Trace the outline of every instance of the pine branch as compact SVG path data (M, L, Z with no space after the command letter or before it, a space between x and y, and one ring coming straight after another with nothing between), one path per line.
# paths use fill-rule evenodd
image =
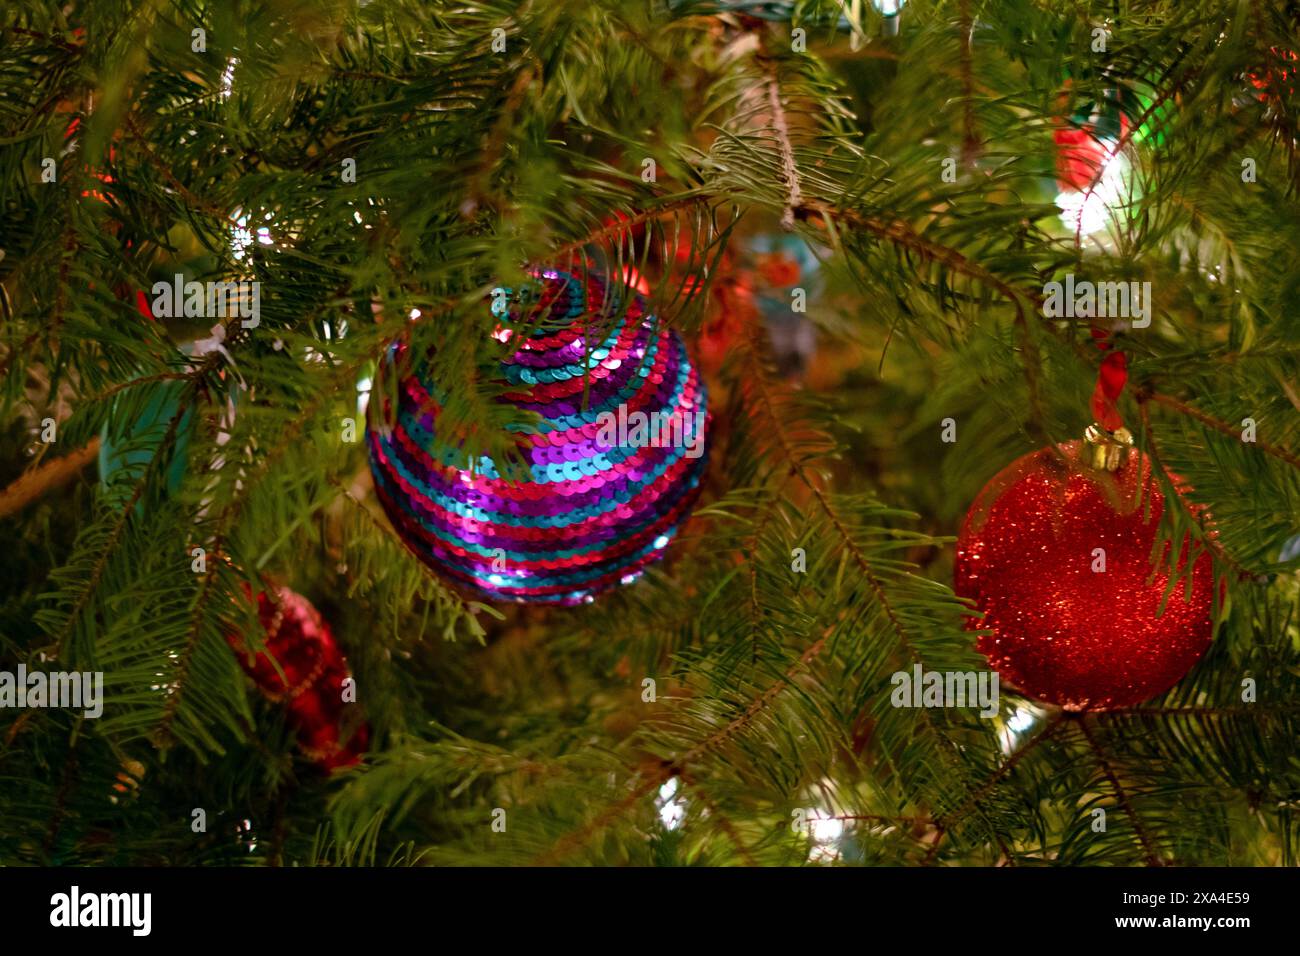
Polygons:
M1236 570L1239 578L1243 580L1253 577L1253 573L1239 562L1224 549L1208 524L1209 518L1202 512L1193 512L1193 516L1203 533L1202 540L1219 559ZM1140 402L1139 409L1143 429L1147 439L1147 451L1156 469L1172 484L1174 480L1174 476L1161 460L1158 443L1150 421L1146 402Z
M1018 764L1043 743L1053 738L1061 727L1065 716L1064 712L1058 711L1032 738L1019 748L967 797L965 801L952 811L936 818L935 822L945 830L951 829L993 792L1001 781L1011 774Z
M833 507L818 482L812 479L803 463L793 452L786 440L779 421L773 410L773 404L766 380L766 371L758 361L752 338L746 342L746 353L751 371L749 378L771 423L783 456L791 470L810 491L836 531L842 544L857 565L875 599L876 606L883 610L898 641L914 665L923 664L921 656L901 621L898 613L885 590L875 569L859 547L837 511ZM939 752L948 760L948 768L956 777L961 775L961 756L952 740L935 723L928 709L920 708L919 717L939 743ZM983 808L977 804L980 815L984 816ZM932 852L937 852L937 838Z
M1163 865L1147 832L1135 810L1126 792L1088 726L1086 718L1075 720L1075 724L1088 745L1106 779L1111 787L1117 802L1131 822L1142 848L1149 866L1159 866Z
M963 162L969 166L974 162L978 155L981 145L977 132L974 104L974 74L971 48L975 26L971 14L969 0L959 0L958 9L958 24L961 34L959 67L962 85L962 105L963 123L962 154Z
M652 208L619 217L613 222L590 231L580 238L555 247L548 256L552 262L565 262L591 245L601 243L610 238L624 235L636 227L647 224L684 209L697 207L707 202L709 197L693 194L687 194L660 204Z
M1145 389L1138 391L1137 400L1141 403L1152 401L1170 408L1197 421L1206 426L1235 440L1240 440L1241 429L1213 417L1178 399ZM1253 443L1260 451L1285 462L1294 468L1300 469L1300 455L1257 438Z
M66 617L66 621L55 639L55 645L61 648L75 629L83 612L94 598L100 582L135 511L136 506L150 483L159 463L173 447L185 409L183 404L172 416L157 451L134 486L132 492L116 519L80 593Z
M710 823L720 829L733 846L746 867L759 867L759 863L732 822L723 814L718 806L707 797L696 781L692 780L689 775L683 774L679 778L684 785L689 785L694 798L699 800L709 814Z
M213 585L218 568L225 558L222 552L223 540L219 534L211 543L212 562L203 575L197 595L194 600L190 626L186 641L179 655L176 673L172 691L167 697L158 725L150 736L155 747L165 751L174 741L174 725L189 679L199 641L201 637L205 610L213 592Z
M785 110L782 104L776 64L766 52L760 52L760 58L764 65L767 75L765 86L775 134L781 154L783 167L782 176L787 194L787 198L781 220L781 226L788 231L793 230L796 212L802 201L798 171Z
M827 635L823 635L803 652L797 663L787 670L783 678L771 685L752 701L743 713L681 757L663 763L656 769L642 774L641 779L623 799L605 809L580 829L565 835L548 850L534 861L536 865L554 865L582 847L596 835L633 808L649 794L655 792L673 777L680 774L702 756L725 742L756 718L825 647Z

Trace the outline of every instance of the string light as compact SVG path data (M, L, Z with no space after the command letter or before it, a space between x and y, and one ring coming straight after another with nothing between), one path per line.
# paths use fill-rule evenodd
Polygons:
M1023 738L1035 725L1042 718L1042 711L1029 704L1018 704L1011 716L1007 718L999 733L999 737L1003 753L1008 755L1014 752Z
M809 849L808 858L809 862L820 863L836 862L842 855L839 844L845 829L845 822L831 813L813 808L806 808L804 812L809 825L809 832L812 839L812 845Z
M678 777L674 776L660 787L656 801L659 819L666 830L676 830L682 823L686 813L684 801L678 797L679 783Z
M1055 204L1061 209L1061 220L1070 230L1089 235L1103 231L1116 219L1129 198L1132 186L1131 167L1126 155L1112 149L1104 160L1100 177L1091 190L1077 191L1073 190L1063 191L1056 196Z
M223 100L228 99L233 95L233 80L235 69L239 62L238 58L230 58L228 61L221 78L221 91L220 95Z

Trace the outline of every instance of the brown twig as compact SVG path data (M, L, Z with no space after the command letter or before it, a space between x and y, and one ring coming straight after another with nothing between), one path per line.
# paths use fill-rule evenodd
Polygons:
M1022 747L1013 754L962 804L955 810L938 818L935 822L949 828L960 820L974 807L1031 752L1041 744L1056 734L1064 717L1064 712L1059 712L1047 723Z
M20 27L8 27L8 31L16 35L24 36L48 42L70 53L79 54L84 50L82 45L72 43L61 38L44 33Z
M750 629L752 649L752 663L758 663L758 622L761 616L761 609L758 591L758 563L754 558L758 553L761 537L776 507L776 503L786 484L787 476L768 498L761 511L760 517L747 541L746 551L750 558L748 562Z
M183 403L170 420L166 431L159 443L157 452L134 487L132 493L123 506L85 585L84 589L70 611L66 622L60 633L55 645L62 645L63 641L75 628L78 617L89 604L108 565L109 558L125 531L131 517L148 484L151 471L173 446L181 420L186 410Z
M1254 578L1255 574L1242 565L1226 551L1208 526L1205 511L1195 511L1192 516L1204 533L1204 541L1213 553L1223 562L1236 570L1240 579ZM1147 403L1141 402L1138 407L1146 438L1147 450L1154 466L1172 483L1176 480L1161 459L1159 448L1151 423ZM1182 547L1172 557L1181 557Z
M1153 401L1166 407L1171 408L1221 433L1240 441L1239 428L1220 420L1176 398L1147 390L1141 390L1136 396L1139 403ZM1295 468L1300 469L1300 455L1262 440L1257 439L1253 444L1260 450L1289 464Z
M128 115L125 121L127 130L140 147L152 166L192 205L197 207L232 226L239 227L238 220L226 211L209 202L196 194L177 177L166 163L156 154L133 116Z
M1112 788L1117 802L1131 821L1147 860L1148 866L1162 866L1158 855L1130 802L1127 794L1087 725L1086 716L1075 722L1097 760L1101 770Z
M879 579L872 564L862 552L818 483L814 481L787 442L774 409L772 400L766 386L766 375L758 359L754 341L749 341L747 351L748 359L756 369L749 379L755 386L761 404L773 425L772 429L792 470L816 498L820 507L834 526L846 549L859 569L876 599L878 606L884 610L892 629L904 651L914 664L922 664L922 659ZM919 714L941 745L939 752L950 759L949 767L955 774L960 772L961 760L955 745L935 723L928 710L921 709Z
M534 861L539 865L552 865L586 843L589 838L602 830L645 797L699 758L733 736L764 710L821 651L825 646L829 636L825 635L809 646L782 677L751 702L744 712L681 757L663 761L656 771L643 778L624 799L612 805L587 824L562 838L548 851Z
M1044 301L1041 292L1018 288L971 260L955 249L926 239L902 221L886 221L862 214L854 210L836 207L810 199L801 203L794 211L798 219L807 220L813 217L838 221L914 251L926 259L938 262L952 270L989 286L1011 301L1018 311L1023 311L1027 305L1040 309Z
M745 866L756 867L760 865L734 825L698 785L685 773L679 777L683 785L690 788L693 799L698 800L709 815L709 822L718 827L734 846Z
M627 231L634 227L657 219L684 208L705 202L707 197L691 194L662 204L653 208L627 217L621 218L610 224L589 232L581 238L561 245L550 251L548 255L551 261L558 263L587 245Z
M86 445L64 456L47 461L38 467L23 474L0 492L0 519L13 514L48 492L58 488L70 481L97 456L99 449L99 440L96 436Z
M767 77L765 85L773 126L782 157L782 175L787 191L787 202L780 221L782 227L788 231L793 229L797 207L802 203L802 197L798 176L798 171L785 110L781 103L779 79L774 61L764 58Z
M928 851L922 861L921 865L926 866L932 865L937 856L939 848L948 831L942 824L936 826L935 836Z
M205 572L191 612L191 622L185 646L178 658L177 671L172 684L173 690L167 697L160 720L151 737L153 743L160 750L169 746L174 737L172 729L202 631L201 625L203 610L211 593L223 541L219 536L214 541L210 549L213 559Z
M55 799L54 810L43 843L43 849L47 862L51 863L55 862L52 858L64 820L68 814L68 803L78 774L79 764L77 759L76 744L81 738L79 734L74 734L64 764L64 771Z
M473 209L490 198L487 183L493 169L504 154L509 134L514 126L514 119L528 89L536 78L536 65L530 62L520 70L506 95L501 111L484 143L477 169L470 180L467 191Z
M1043 298L1040 292L1018 288L967 257L954 248L930 241L901 221L884 221L854 211L834 207L810 200L801 204L795 211L796 218L807 219L815 216L825 221L836 220L912 251L927 260L937 262L956 272L989 286L1009 300L1016 310L1016 323L1025 360L1023 364L1028 394L1031 421L1036 431L1045 439L1050 433L1042 407L1039 392L1040 362L1028 319L1031 309L1041 314ZM1060 339L1061 334L1050 322L1044 326ZM1078 343L1072 343L1079 353Z

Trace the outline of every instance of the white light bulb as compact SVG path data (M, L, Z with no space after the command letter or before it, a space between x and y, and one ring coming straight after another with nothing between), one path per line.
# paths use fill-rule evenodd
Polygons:
M1091 190L1076 191L1072 190L1057 194L1056 205L1062 210L1061 220L1070 229L1089 235L1105 230L1123 207L1131 186L1130 165L1124 153L1108 151L1100 176Z

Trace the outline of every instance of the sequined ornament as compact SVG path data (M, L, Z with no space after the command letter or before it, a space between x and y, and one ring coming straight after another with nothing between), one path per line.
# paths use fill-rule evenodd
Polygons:
M956 593L972 600L985 618L968 622L972 629L992 629L979 638L978 647L1004 679L1029 695L1073 709L1107 709L1133 705L1166 691L1183 677L1207 649L1212 634L1213 574L1209 553L1201 552L1192 569L1190 596L1183 575L1161 611L1169 574L1153 567L1154 542L1165 500L1145 458L1129 448L1111 458L1112 471L1085 466L1078 456L1090 451L1086 442L1064 443L1065 462L1050 447L1019 458L986 484L969 511L956 544ZM1186 570L1187 550L1179 555L1179 571Z
M500 365L500 376L512 387L501 399L538 414L542 422L514 435L529 469L504 478L489 456L469 463L455 435L437 435L438 413L445 396L425 363L416 361L398 384L396 410L371 402L367 441L377 495L400 537L416 555L446 578L493 599L574 604L636 577L647 563L661 557L697 498L706 461L707 395L679 334L663 327L640 295L593 273L536 272L532 286L512 293L509 307L496 309L497 338L516 347ZM537 330L521 340L512 338L511 316L519 316L525 299L532 303L527 326ZM395 346L388 367L402 358L403 346ZM641 431L633 426L644 419L650 426Z
M259 622L265 631L263 649L255 651L244 637L235 633L226 636L245 671L268 699L284 703L302 751L324 770L355 765L368 746L369 726L348 713L355 705L344 701L344 682L351 676L347 662L329 627L314 606L303 597L284 587L264 591L257 596Z

